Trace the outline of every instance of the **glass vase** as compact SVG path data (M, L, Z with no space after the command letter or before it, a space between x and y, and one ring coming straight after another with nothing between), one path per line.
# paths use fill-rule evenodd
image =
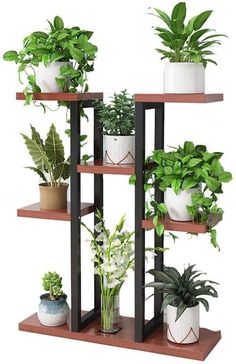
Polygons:
M119 295L106 295L102 294L101 297L101 331L105 333L108 333L113 334L119 331Z

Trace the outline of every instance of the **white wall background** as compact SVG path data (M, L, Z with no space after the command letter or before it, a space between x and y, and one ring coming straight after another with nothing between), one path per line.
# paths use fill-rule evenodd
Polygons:
M0 136L1 175L0 182L0 274L1 296L1 340L0 361L8 364L14 361L39 364L43 361L60 363L85 360L89 362L97 360L116 363L140 360L151 363L183 363L181 359L134 351L25 333L17 331L17 323L37 310L38 298L41 292L41 275L48 270L57 270L64 276L64 290L70 295L70 284L69 223L16 218L16 208L38 201L38 178L31 172L24 169L31 162L19 133L29 131L29 123L33 124L45 135L52 120L63 134L65 126L63 112L43 114L41 110L33 107L23 107L23 103L15 101L15 92L21 89L17 82L16 67L12 64L1 61L0 68L1 131ZM169 10L177 1L151 0L88 1L74 0L67 2L53 0L37 2L8 0L2 4L0 16L0 56L8 49L19 49L23 37L34 30L43 30L46 26L46 19L51 19L56 15L62 16L67 26L78 25L95 32L93 40L99 49L94 72L89 78L91 91L104 91L106 99L114 92L126 88L132 93L149 92L162 92L162 77L164 64L154 50L159 43L151 28L155 23L155 18L148 15L148 6ZM223 164L236 175L235 152L235 68L233 55L236 39L233 2L223 3L219 0L206 0L202 2L188 0L189 17L207 9L215 9L209 26L230 36L217 51L218 67L210 66L207 70L207 92L224 92L226 102L206 105L180 105L168 104L166 108L166 145L176 145L187 140L208 145L209 150L225 152ZM197 264L199 269L208 272L209 278L220 282L219 299L211 300L210 313L201 312L201 326L222 331L223 339L207 359L206 363L221 363L226 354L233 357L235 336L234 331L235 317L234 313L235 283L234 275L235 255L234 213L236 205L235 182L226 185L222 205L225 210L224 222L219 225L220 254L212 248L206 236L189 240L184 233L173 247L171 241L167 241L167 246L171 247L165 258L167 264L175 264L179 269L189 262ZM105 176L105 213L108 224L113 225L122 214L126 212L128 228L133 229L134 211L134 191L125 176ZM133 274L129 279L123 290L121 297L121 314L133 316ZM86 282L84 308L90 308L92 293L92 281L88 279L93 268L89 263L89 253L84 241L83 246L84 255L83 260L86 271L82 281ZM83 200L91 200L92 176L83 177ZM82 130L91 136L91 125L83 120ZM148 128L148 141L152 140L152 129ZM151 112L147 123L152 124ZM91 217L86 217L86 222L91 223ZM68 148L68 139L64 138Z

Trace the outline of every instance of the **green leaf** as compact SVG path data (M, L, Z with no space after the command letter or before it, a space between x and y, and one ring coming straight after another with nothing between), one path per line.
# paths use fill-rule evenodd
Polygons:
M155 229L156 233L159 237L163 235L164 231L164 225L162 224L158 224Z
M173 168L171 166L167 166L165 167L164 168L164 175L171 175L173 172Z
M219 177L219 181L225 183L230 182L232 179L232 174L229 172L223 172Z
M202 303L208 313L209 310L209 304L207 300L203 298L197 298L197 302Z
M173 33L178 35L182 33L184 30L184 25L182 21L180 20L172 20L171 23L171 29ZM178 44L184 44L184 41L180 39L177 41L179 41ZM181 48L181 47L182 46L178 47Z
M36 31L32 33L32 35L38 38L47 39L48 39L48 34L44 32L40 31Z
M212 245L216 248L218 247L217 238L217 231L215 229L211 229L210 234L210 241Z
M202 162L202 159L197 158L194 158L190 159L190 160L188 164L190 168L192 168L196 166L197 165Z
M221 174L225 171L224 170L219 160L220 159L214 159L211 164L211 170L213 173L214 174L217 176L223 175Z
M163 20L163 22L165 22L166 26L167 24L169 28L170 27L170 23L171 19L170 18L165 12L160 10L156 8L154 8L154 10L158 15L161 20Z
M210 177L206 177L205 180L205 182L208 188L213 192L215 192L220 186L220 182L214 178L209 176Z
M193 27L195 31L200 29L204 24L210 16L212 14L212 10L207 10L209 11L205 11L198 15L195 19L193 25Z
M58 181L62 178L64 180L68 179L70 175L70 163L67 159L67 161L60 163L57 164L53 170L53 176L56 181Z
M84 57L84 53L81 50L74 47L70 47L70 53L72 58L77 61L80 62L82 61Z
M171 181L171 186L175 193L176 193L177 195L180 190L181 184L181 180L175 180L177 179Z
M159 203L157 207L158 207L158 209L162 214L166 214L168 211L168 210L165 204L163 203Z
M203 29L196 31L190 38L189 42L192 43L196 42L200 37L206 33L211 31L211 29Z
M161 308L161 312L163 312L169 304L170 304L177 298L179 297L174 293L170 293L166 295L163 300Z
M179 305L178 305L176 317L175 322L179 319L186 309L188 307L187 304L185 304L182 300Z
M44 171L46 167L46 170L49 163L46 153L43 147L40 145L38 143L35 139L31 139L27 136L23 134L21 134L25 141L25 143L32 158L37 168L43 171Z
M181 20L183 22L185 20L186 14L186 4L185 2L181 2L177 4L176 4L174 8L173 9L171 16L171 20Z
M154 216L152 221L154 226L157 227L158 223L158 216L156 215Z
M56 30L60 30L64 29L64 23L61 17L57 16L54 18L54 20L53 24Z
M58 134L54 125L53 123L50 128L49 132L45 141L45 151L47 155L49 161L55 166L60 163L65 161L64 160L64 149L62 141L60 138L59 134Z
M44 183L48 183L47 179L44 173L39 169L35 167L26 167L24 168L32 170L37 173L40 177L41 178L46 182Z
M174 40L174 34L168 31L166 32L160 33L159 36L160 38L167 42L171 42L170 43Z
M131 185L135 185L136 181L136 175L132 175L131 177L130 175L129 181L130 186Z
M16 51L12 50L10 51L8 51L4 53L3 58L6 61L15 61L17 64L18 60L18 53Z
M194 146L193 142L189 141L186 141L184 144L184 150L185 154L189 154L193 152L194 150ZM186 157L188 157L187 155Z
M196 182L193 178L189 177L185 179L184 180L182 184L182 189L184 190L188 190L192 188L197 186L197 180Z

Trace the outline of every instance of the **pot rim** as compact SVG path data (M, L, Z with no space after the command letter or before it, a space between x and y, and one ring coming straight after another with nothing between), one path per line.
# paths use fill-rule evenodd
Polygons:
M40 300L41 300L50 304L57 304L63 301L66 301L67 297L67 296L68 295L64 294L57 299L59 300L54 300L54 301L46 299L49 297L49 293L45 293L40 295Z
M123 137L121 138L128 137L135 137L135 134L127 135L118 135L106 134L102 134L106 137L112 137L119 138Z
M194 308L198 306L199 306L199 302L197 302L194 306L190 306L186 308L187 309L185 310ZM177 311L178 307L179 306L175 306L171 304L167 305L170 306L176 309Z
M168 61L170 62L166 62L166 65L193 65L197 67L203 67L204 69L205 71L205 69L202 63L190 62L172 62Z
M64 188L68 188L69 184L67 183L65 183L61 182L59 186L51 186L44 182L42 183L40 183L39 186L40 187L47 189L47 188L50 189L57 189Z

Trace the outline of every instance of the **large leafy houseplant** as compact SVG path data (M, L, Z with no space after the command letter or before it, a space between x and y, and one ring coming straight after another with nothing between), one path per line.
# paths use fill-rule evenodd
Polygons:
M154 276L155 282L146 284L145 287L151 287L155 288L155 294L159 294L166 293L161 307L161 312L163 312L169 304L177 308L176 317L176 322L181 317L187 308L197 306L200 302L205 307L206 311L209 311L209 304L206 298L201 297L203 296L219 297L216 289L210 284L219 284L215 282L208 280L196 279L203 273L194 269L195 265L191 265L186 268L181 275L175 267L164 267L163 271L152 269L147 272Z
M56 272L52 272L48 271L50 272L45 273L42 279L42 284L44 289L47 293L42 294L40 297L40 302L38 310L38 317L41 324L47 326L60 326L66 323L68 319L69 315L69 307L66 301L67 297L64 293L62 289L62 277Z
M91 236L90 244L93 255L93 260L95 263L95 272L99 277L101 293L102 308L101 309L101 327L104 332L115 332L119 329L118 322L117 311L120 309L117 306L117 298L121 288L127 276L127 272L129 269L134 267L134 242L133 238L134 232L128 232L125 228L125 216L122 217L116 226L113 232L107 229L104 219L101 212L97 210L96 215L99 221L95 227L95 231L93 231L82 222L81 223L87 230Z
M224 153L218 152L210 153L205 145L195 145L190 141L186 141L183 146L174 147L172 151L166 152L163 150L156 150L146 159L146 163L144 179L144 188L145 192L149 192L149 198L146 205L146 218L153 217L153 222L156 228L156 232L159 236L163 234L164 230L164 226L161 219L168 211L166 205L155 200L153 189L156 188L164 192L171 187L176 194L183 190L188 190L196 187L200 187L199 192L192 194L192 204L186 207L194 221L206 224L211 237L211 242L214 247L218 247L216 230L212 226L212 222L217 215L223 216L223 209L219 207L217 203L219 195L223 193L222 184L232 181L232 174L224 169L220 161ZM135 183L135 177L131 177L130 183Z
M161 48L155 49L161 54L163 59L167 58L172 62L189 62L200 63L204 65L204 67L210 62L216 64L215 60L211 59L214 54L211 47L221 44L221 38L226 35L215 33L215 30L207 27L203 27L206 22L212 13L212 10L205 11L193 17L189 21L185 22L187 10L186 2L181 2L175 5L170 16L165 12L156 8L153 9L153 14L157 17L164 23L164 27L154 26L156 33L161 40L161 42L165 48Z
M24 139L25 143L35 165L34 167L25 167L32 170L38 174L48 186L52 187L56 187L60 186L62 180L68 179L70 175L70 156L66 160L64 153L64 147L59 135L56 130L54 124L52 124L44 142L41 138L40 135L35 128L31 124L31 137L24 134L21 134Z
M22 50L18 51L13 50L7 51L3 56L4 60L9 61L14 61L18 66L18 73L20 82L22 83L22 75L25 74L28 83L24 90L26 97L26 104L30 104L32 100L32 93L41 91L37 83L36 74L35 69L42 63L47 66L54 62L69 62L60 68L60 75L56 80L59 87L62 92L69 92L74 93L78 91L79 86L81 91L88 91L87 73L93 71L94 67L94 61L97 50L96 46L89 41L94 32L84 30L77 26L70 28L65 27L62 17L56 16L52 22L48 21L50 27L50 31L35 31L24 38Z
M95 103L95 107L97 110L100 118L100 122L106 135L123 136L128 136L134 134L135 124L135 113L134 100L132 96L127 93L127 90L124 90L119 93L114 93L114 95L111 99L110 103L106 103L102 101L98 101Z

